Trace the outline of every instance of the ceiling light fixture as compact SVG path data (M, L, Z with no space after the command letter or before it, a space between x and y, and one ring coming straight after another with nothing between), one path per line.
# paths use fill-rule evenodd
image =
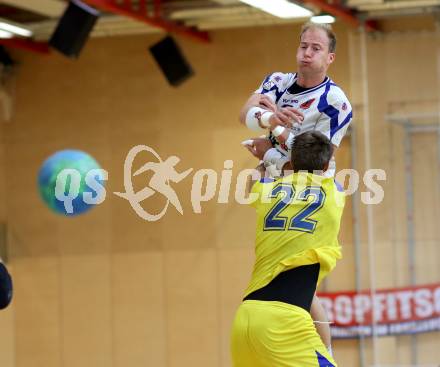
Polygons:
M13 34L9 32L1 30L0 31L0 39L8 39L13 37Z
M32 36L32 32L28 29L21 27L23 26L16 25L4 20L5 19L0 19L0 30L8 32L17 35L25 37L29 37Z
M242 2L278 17L283 18L295 18L310 17L314 14L307 9L296 4L290 2L286 0L239 0Z
M333 16L327 15L318 15L320 16L315 16L311 17L311 22L315 23L326 24L331 24L335 22L335 18Z

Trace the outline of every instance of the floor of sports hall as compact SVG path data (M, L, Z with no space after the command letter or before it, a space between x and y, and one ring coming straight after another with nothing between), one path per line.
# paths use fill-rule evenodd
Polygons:
M77 61L68 59L55 52L42 56L19 50L10 51L18 63L13 76L13 106L11 118L0 123L0 219L8 266L15 283L14 303L0 314L0 366L5 367L40 367L230 366L229 337L232 318L251 273L255 217L252 208L237 203L231 193L228 203L217 202L220 177L226 160L233 160L232 184L236 182L238 172L257 163L239 143L253 134L237 122L239 109L264 76L273 71L294 71L299 24L212 31L210 44L201 44L179 36L175 37L196 73L178 88L169 87L146 49L161 38L161 34L91 38ZM338 36L337 60L330 69L330 76L348 93L354 108L353 128L337 152L338 169L355 167L362 175L368 167L386 170L387 180L380 182L385 194L383 202L371 206L363 205L360 195L348 198L340 234L344 257L320 290L328 292L397 288L438 282L440 278L439 176L439 135L440 37L431 18L385 23L386 33L367 36L339 22L334 26ZM54 152L69 148L81 149L93 156L108 173L105 201L82 216L69 218L54 214L41 202L35 181L42 162ZM194 169L187 179L172 185L181 201L183 216L171 204L162 219L153 222L140 218L128 201L112 193L124 191L124 163L129 151L136 145L148 145L164 159L174 155L181 158L176 170ZM416 335L334 340L333 347L338 366L437 366L440 362L438 331ZM190 198L195 171L208 168L217 172L217 191L212 200L201 203L201 213L194 213ZM149 212L160 210L166 204L162 195L155 195L144 205ZM132 177L135 190L144 188L148 177ZM133 161L137 168L152 156L144 152ZM423 127L411 130L408 125Z

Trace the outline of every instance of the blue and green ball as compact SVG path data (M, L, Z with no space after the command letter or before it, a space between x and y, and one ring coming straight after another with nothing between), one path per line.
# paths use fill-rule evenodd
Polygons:
M87 153L79 150L63 150L57 152L48 158L42 165L39 171L38 178L38 184L40 195L47 206L56 213L68 216L72 216L84 213L96 205L88 203L84 201L84 193L91 193L92 197L96 197L100 189L104 190L103 185L104 181L102 175L96 174L93 179L101 185L93 185L93 189L86 181L86 176L91 170L102 169L97 161ZM70 196L71 206L66 204L66 200L59 200L59 198ZM66 169L76 171L73 177ZM56 191L57 179L58 181L58 196ZM71 186L75 183L76 176L76 187ZM64 176L64 180L60 179Z

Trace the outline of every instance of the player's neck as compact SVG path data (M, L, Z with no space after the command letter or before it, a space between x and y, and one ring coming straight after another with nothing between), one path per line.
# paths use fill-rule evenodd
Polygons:
M304 75L298 74L298 78L296 82L300 87L307 88L311 88L316 86L320 84L325 80L326 76L327 75L314 75L312 76L308 75Z

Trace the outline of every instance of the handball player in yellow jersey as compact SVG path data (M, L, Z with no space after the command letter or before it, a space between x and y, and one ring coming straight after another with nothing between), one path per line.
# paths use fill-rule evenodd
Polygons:
M310 314L311 305L317 287L322 280L334 267L342 252L337 239L345 199L343 190L334 180L315 173L326 171L333 154L333 146L329 139L318 131L309 131L295 137L291 157L293 173L277 180L264 178L253 185L251 192L259 197L253 204L257 213L257 221L255 247L256 258L251 280L245 292L243 302L238 308L233 325L231 343L233 367L330 367L337 366L317 332Z

